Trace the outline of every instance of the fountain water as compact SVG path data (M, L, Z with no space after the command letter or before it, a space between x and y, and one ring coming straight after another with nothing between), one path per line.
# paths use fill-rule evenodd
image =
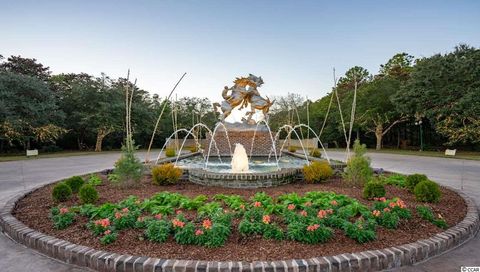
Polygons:
M249 160L247 156L246 150L242 144L236 143L235 146L234 152L232 158L231 165L231 169L233 173L237 173L246 172L249 170Z

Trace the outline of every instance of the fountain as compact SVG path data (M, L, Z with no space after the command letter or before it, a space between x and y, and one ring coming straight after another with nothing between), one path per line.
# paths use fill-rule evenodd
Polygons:
M205 185L238 188L254 188L274 186L289 183L301 177L303 166L313 160L319 160L309 156L307 151L303 145L302 140L296 130L302 128L312 131L321 147L326 158L330 162L322 143L317 135L309 126L302 124L296 126L284 125L273 135L267 120L269 109L275 102L261 96L257 88L262 86L263 82L262 78L251 74L247 77L236 78L232 87L225 87L222 93L224 100L220 103L214 103L215 111L221 110L220 120L212 130L202 124L196 124L190 130L184 129L179 129L168 138L157 159L158 163L163 150L174 135L180 132L187 133L182 143L176 159L171 160L177 166L183 168L191 182ZM202 145L192 132L197 127L204 127L208 132L203 146L205 150L199 149L200 155L196 156L182 157L182 150L189 135L193 137L198 148ZM280 134L282 130L287 130L287 138L294 134L299 141L304 154L284 154L285 139L281 144ZM246 113L241 123L233 123L224 120L237 108L242 109L250 106L250 111ZM256 111L262 111L264 119L258 122L252 118ZM216 150L216 157L210 158L212 147ZM275 160L269 161L273 154ZM245 147L249 147L248 154Z

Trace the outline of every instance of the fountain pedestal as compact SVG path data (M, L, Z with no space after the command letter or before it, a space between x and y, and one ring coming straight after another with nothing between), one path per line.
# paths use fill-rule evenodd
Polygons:
M272 140L267 126L263 124L258 125L252 125L241 123L224 123L225 127L221 126L218 128L214 136L215 142L222 156L231 156L237 142L241 144L245 147L248 156L268 156L272 148ZM211 141L211 136L207 135L205 148L207 152ZM212 143L211 154L216 154L216 149ZM275 146L278 152L279 147ZM227 133L224 132L226 127ZM251 147L253 142L253 148Z

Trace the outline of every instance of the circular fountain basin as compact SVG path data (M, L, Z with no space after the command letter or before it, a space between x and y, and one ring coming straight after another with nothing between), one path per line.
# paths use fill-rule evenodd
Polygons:
M289 183L302 177L302 167L306 164L306 160L290 156L282 156L279 161L278 168L273 157L269 161L267 157L252 157L249 161L249 172L233 173L231 170L231 157L214 158L210 158L207 166L205 169L205 162L202 156L183 159L176 164L188 172L188 177L190 181L199 184L209 186L216 186L232 188L258 188L276 186Z

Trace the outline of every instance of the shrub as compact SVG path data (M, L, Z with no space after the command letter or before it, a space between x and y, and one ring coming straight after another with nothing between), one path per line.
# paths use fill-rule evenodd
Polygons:
M119 160L115 161L115 167L113 171L114 174L117 175L118 181L122 185L129 185L133 182L138 182L143 175L143 165L139 158L135 155L134 148L127 148L126 146L122 146L122 154Z
M295 153L297 151L297 147L293 146L289 146L288 149L289 152Z
M381 197L385 196L386 192L384 186L380 181L376 180L372 180L365 184L363 191L363 196L364 198L369 199L376 197Z
M64 207L62 208L54 207L53 209L52 207L50 214L55 228L60 230L66 228L71 225L74 221L75 215L76 214L69 209Z
M347 166L345 170L344 177L347 182L354 186L361 186L373 177L373 172L370 166L370 162L369 158L364 156L366 152L366 146L361 144L357 138L354 143L353 149L355 154L347 161Z
M264 224L263 229L263 237L266 239L270 239L281 240L284 238L284 234L283 231L277 224L273 223L274 224Z
M116 241L118 235L117 233L110 230L106 230L104 233L104 235L100 240L103 245L111 244L112 243Z
M166 158L167 157L172 157L176 156L176 150L173 148L167 148L165 151Z
M406 176L399 174L394 174L392 175L387 177L383 179L383 183L387 185L392 185L397 186L403 188L406 186Z
M65 180L65 184L67 184L71 189L73 193L77 193L81 187L85 184L85 182L81 177L77 176L73 176Z
M171 163L166 163L168 164L164 164L154 167L152 170L152 180L154 184L159 185L169 185L176 184L180 178L182 174L182 170Z
M429 180L424 180L417 184L414 189L414 193L417 200L424 202L438 202L441 196L441 192L437 183L434 182Z
M319 149L315 148L316 149L312 149L309 154L310 156L318 158L321 158L321 153Z
M377 219L379 224L384 227L390 229L396 229L398 225L400 219L397 213L393 212L387 212L383 211L385 212L381 212L381 214Z
M310 164L303 167L303 172L305 180L310 183L315 183L324 181L331 177L333 175L333 171L331 167L328 162L320 161L315 161Z
M198 152L198 147L196 146L190 146L192 147L188 147L188 150L192 153Z
M62 182L63 183L59 183L54 186L52 192L52 198L57 202L62 202L68 200L72 195L72 189L66 184Z
M90 175L90 176L87 182L87 183L93 186L97 186L102 184L102 179L98 176L94 174Z
M287 234L289 239L295 240L303 243L312 244L319 243L323 243L330 239L333 235L333 231L329 228L318 224L308 224L300 222L293 222L288 225L287 230Z
M79 197L82 202L86 204L91 204L95 203L98 199L99 198L97 190L93 186L89 184L86 184L82 186L79 191Z
M426 176L422 174L415 174L407 176L405 184L408 189L413 192L414 189L419 182L420 184L420 182L428 179L427 176Z
M109 174L108 174L107 178L110 182L115 183L119 182L119 178L117 174L111 173Z
M147 224L147 228L144 233L146 238L151 241L160 243L166 241L171 231L171 223L164 220L152 220Z
M375 231L372 229L367 227L365 223L360 220L356 220L358 221L354 223L348 222L348 221L344 223L343 229L346 235L350 238L355 240L359 243L363 243L374 240L376 237Z

